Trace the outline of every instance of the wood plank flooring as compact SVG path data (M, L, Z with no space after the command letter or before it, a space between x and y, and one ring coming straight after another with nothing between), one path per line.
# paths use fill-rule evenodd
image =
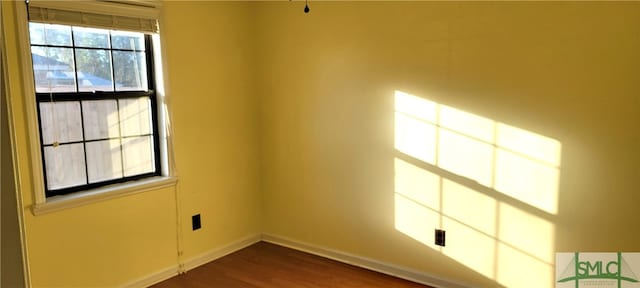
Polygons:
M286 288L290 287L311 288L358 288L362 287L373 288L429 288L423 285L346 264L310 254L264 242L259 242L251 246L226 256L155 285L151 288L176 288L180 287L207 288Z

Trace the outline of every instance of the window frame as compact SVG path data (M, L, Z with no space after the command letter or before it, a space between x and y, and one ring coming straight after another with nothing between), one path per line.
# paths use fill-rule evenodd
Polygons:
M76 77L74 83L76 92L39 92L35 92L37 114L40 137L40 148L42 167L45 194L46 198L84 191L99 188L104 186L127 182L161 175L161 168L158 111L155 80L154 54L151 35L144 33L144 50L108 48L90 48L75 45L75 33L70 33L71 45L34 44L30 42L30 47L57 48L73 49L73 54L76 55L76 49L86 49L102 51L109 51L111 60L113 51L141 52L145 53L147 85L147 90L135 90L117 91L115 77L112 82L113 91L96 91L92 92L80 91L80 84ZM78 102L82 108L82 101L101 100L114 100L138 98L146 97L150 100L151 132L153 148L154 171L130 176L123 175L118 178L90 183L88 169L86 144L97 140L86 140L84 133L84 124L82 125L83 133L83 140L70 142L83 145L85 174L86 183L69 187L57 189L50 189L48 184L45 154L45 147L56 146L51 144L44 144L43 130L40 103ZM73 66L77 68L77 58L73 56ZM110 72L114 76L114 68L112 62ZM64 25L70 27L71 31L78 26ZM120 135L117 139L124 139L126 136ZM33 86L36 90L35 74ZM124 151L122 143L120 147L123 154ZM77 76L78 70L74 68L74 72ZM31 67L32 74L36 70ZM80 120L84 123L84 117ZM42 23L40 22L28 22L32 23ZM80 107L81 115L83 110ZM109 38L112 35L110 31Z
M173 152L173 148L169 107L167 100L166 77L167 73L166 66L162 64L166 58L165 52L162 48L164 40L160 31L143 33L151 35L154 52L153 57L158 119L157 118L161 167L160 176L110 185L75 193L47 198L45 192L42 157L40 146L40 131L38 121L34 82L33 67L30 44L29 21L27 3L23 3L22 9L18 6L15 12L17 26L16 34L19 57L21 84L17 88L15 93L19 96L12 101L20 101L25 108L21 116L24 120L23 124L26 134L24 141L25 146L16 146L15 155L19 158L21 163L28 163L16 168L19 174L15 177L24 179L25 187L25 208L29 208L34 216L41 215L135 194L155 191L168 188L176 189L178 180ZM155 12L141 12L134 4L139 0L132 0L132 5L123 5L119 3L95 2L86 2L82 8L105 14L116 13L124 15L128 13L133 17L137 15L144 15L158 18L161 3L153 1L138 1L150 4L144 5L143 9L154 8ZM66 8L72 2L45 2ZM75 5L69 9L76 10Z

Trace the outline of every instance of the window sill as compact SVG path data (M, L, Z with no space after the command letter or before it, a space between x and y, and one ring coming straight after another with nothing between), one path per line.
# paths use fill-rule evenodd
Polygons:
M32 211L35 216L40 215L89 204L136 194L151 190L155 190L175 186L177 182L177 177L154 177L146 179L122 183L72 194L47 198L46 202L36 204L32 206Z

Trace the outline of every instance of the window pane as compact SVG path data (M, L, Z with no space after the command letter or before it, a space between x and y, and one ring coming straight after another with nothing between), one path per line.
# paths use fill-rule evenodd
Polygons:
M82 101L85 136L85 140L91 140L104 139L118 137L119 133L118 117L117 104L115 100L98 100L94 101Z
M49 45L66 46L72 46L71 35L71 27L63 25L55 25L45 24L45 43Z
M148 38L142 33L128 32L82 27L36 23L29 23L29 28L40 129L47 186L47 197L57 194L83 190L91 183L97 186L108 183L127 181L140 175L156 175L156 155L153 117L152 98L148 95L151 81L147 74L150 70L146 50ZM80 93L102 91L111 93Z
M132 136L143 135L152 133L151 125L150 98L142 97L144 98L126 99L119 100L121 130L123 136Z
M144 52L133 52L113 51L114 70L116 86L116 91L125 91L138 90L147 91L147 82L146 61Z
M76 141L82 141L83 136L82 132L81 115L79 102L66 101L64 102L42 102L39 104L40 110L40 117L42 133L42 137L44 145L52 144L56 142L62 143Z
M78 85L79 91L113 91L113 87L111 69L111 56L109 50L100 50L76 49L76 62L78 73Z
M75 79L75 74L73 71L73 53L71 48L58 48L36 47L32 47L32 58L36 88L36 92L44 93L51 92L76 92Z
M87 155L87 170L90 183L92 183L114 179L122 177L122 161L120 145L120 140L107 140L103 141L91 142L86 143Z
M57 147L44 147L46 176L48 189L59 189L73 186L86 184L84 154L83 144L71 144L67 145L61 145Z
M74 46L79 47L109 48L109 34L108 30L87 28L77 27L73 27L74 42Z
M40 23L29 23L29 27L30 39L31 44L38 44L42 45L46 44L45 41L45 32L44 24Z
M144 41L144 34L142 33L127 32L121 31L112 31L112 48L116 49L135 50L145 50Z
M151 136L144 136L142 137L134 137L123 139L122 146L123 152L124 176L130 176L153 172L155 171L155 166L153 154L153 144Z

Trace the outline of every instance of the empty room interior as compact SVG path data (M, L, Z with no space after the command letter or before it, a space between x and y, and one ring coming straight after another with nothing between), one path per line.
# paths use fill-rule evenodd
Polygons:
M314 254L435 287L555 287L565 267L556 266L556 252L640 252L640 36L640 2L519 2L307 1L74 1L1 1L2 136L2 287L146 287L183 273L262 241ZM83 40L88 34L106 37L105 48ZM98 70L101 55L108 55L104 73ZM104 122L106 137L90 128ZM136 70L131 81L122 77Z

